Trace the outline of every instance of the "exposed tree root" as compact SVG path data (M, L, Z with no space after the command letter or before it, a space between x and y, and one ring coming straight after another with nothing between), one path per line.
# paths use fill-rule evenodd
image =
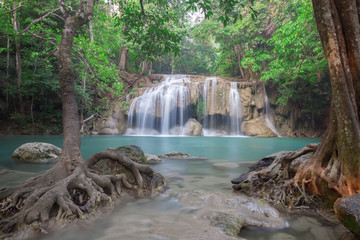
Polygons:
M10 190L6 189L1 189L0 208L0 235L16 232L20 227L36 222L45 223L50 219L65 219L82 218L96 208L105 204L111 204L125 191L130 190L139 192L146 189L148 190L157 185L149 182L144 184L144 176L151 180L156 175L151 168L134 162L123 154L112 150L107 150L102 152L94 154L81 164L68 176L58 181L50 181L46 184L36 180L44 178L42 176L32 179L33 185L29 187L27 183ZM130 184L125 173L117 173L109 175L101 175L93 172L91 166L104 159L109 159L123 166L131 172L136 180L135 184ZM162 180L157 175L156 180Z
M314 206L319 200L320 198L306 191L305 185L300 185L292 181L292 179L296 172L300 164L310 160L313 153L317 148L319 144L310 144L303 148L293 152L287 152L280 154L273 158L271 164L259 168L244 174L237 179L231 181L236 185L232 185L235 190L240 190L252 196L261 198L275 205L283 207L294 208L304 206ZM301 161L297 164L294 163L294 160ZM304 158L299 160L300 157Z

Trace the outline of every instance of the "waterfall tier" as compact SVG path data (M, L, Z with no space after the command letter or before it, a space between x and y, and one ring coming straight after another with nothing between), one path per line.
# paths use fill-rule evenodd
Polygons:
M143 94L132 99L128 113L127 129L126 134L135 135L237 135L244 135L243 123L247 122L251 119L261 117L265 120L265 113L270 113L264 106L268 107L268 101L265 102L264 95L267 95L263 90L261 94L257 94L258 88L254 87L252 82L232 82L216 77L210 77L193 79L188 76L180 75L164 75L164 80L158 84L147 89ZM262 99L257 99L260 95Z

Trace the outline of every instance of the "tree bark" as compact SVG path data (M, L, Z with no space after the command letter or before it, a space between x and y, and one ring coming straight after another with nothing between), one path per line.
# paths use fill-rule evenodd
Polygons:
M328 129L320 145L309 164L305 165L299 170L294 179L296 182L309 183L312 190L316 193L324 195L329 189L333 189L343 196L360 192L360 140L359 117L360 91L359 87L360 83L360 44L359 1L355 0L344 1L336 0L313 0L313 5L317 24L324 51L327 58L330 71L330 75L332 91L332 98L330 120Z
M65 0L59 0L60 7L65 23L59 48L55 55L57 57L59 64L59 78L61 90L63 118L63 142L62 153L60 159L59 164L63 166L68 174L72 173L76 167L80 165L83 161L80 150L81 137L80 132L80 126L78 108L76 100L76 94L74 80L74 73L73 64L71 59L73 42L75 34L80 28L91 20L93 16L95 0L82 0L78 9L75 15L71 16L66 9Z
M124 71L126 70L127 59L128 55L128 48L126 47L121 47L120 54L120 58L119 62L118 67L119 70Z
M171 64L170 62L171 68L171 74L174 74L174 70L175 66L174 67L175 63L175 59L173 58L175 58L172 54L171 60Z
M237 54L238 58L238 66L240 71L241 77L242 79L246 79L246 76L241 65L241 54L240 50L241 52L240 48L241 49L240 45L235 45L234 49Z

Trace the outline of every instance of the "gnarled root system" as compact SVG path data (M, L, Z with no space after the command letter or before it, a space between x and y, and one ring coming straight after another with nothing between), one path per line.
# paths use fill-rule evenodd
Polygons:
M261 198L276 205L285 207L308 206L314 205L318 201L318 197L307 192L304 185L299 185L292 180L299 166L305 162L310 160L318 145L319 144L310 144L303 148L293 152L283 152L276 155L265 158L256 165L253 166L249 172L242 175L239 178L232 180L234 190L239 190L253 196Z
M154 173L150 167L136 163L121 153L113 150L108 150L94 154L80 165L70 174L60 179L56 172L56 167L60 171L61 165L57 165L46 173L30 180L15 188L0 189L0 236L15 232L21 227L34 223L44 223L51 219L67 219L82 218L96 208L105 204L111 204L120 196L129 190L136 194L142 191L151 192L155 187L161 186L165 183L161 175ZM104 160L104 158L125 170L122 174L120 172L102 175L91 167ZM130 175L135 180L131 182L128 178ZM44 183L45 179L50 181Z

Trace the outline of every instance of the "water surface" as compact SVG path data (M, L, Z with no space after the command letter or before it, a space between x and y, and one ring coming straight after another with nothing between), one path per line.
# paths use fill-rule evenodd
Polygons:
M109 148L114 148L124 145L138 145L147 153L158 155L173 151L187 153L193 156L202 156L209 159L200 161L167 160L160 164L152 166L156 171L165 175L169 181L169 190L154 199L141 199L118 207L110 214L96 221L94 225L77 227L55 235L51 235L48 239L73 239L74 235L78 239L90 240L97 239L231 239L228 235L218 238L205 236L209 229L202 229L190 223L208 222L208 219L201 218L196 214L203 206L203 200L206 196L219 193L232 194L230 180L246 170L251 163L269 154L280 151L299 149L309 143L317 142L321 139L299 138L262 138L240 137L162 137L140 136L125 136L116 135L112 136L83 136L81 149L84 159L96 152ZM276 239L279 234L289 234L282 239L325 239L330 240L334 239L334 230L331 226L325 225L312 218L289 218L290 228L274 231L246 230L244 237L248 239ZM11 161L11 154L21 144L38 141L51 143L61 148L62 136L0 136L0 169L6 169L33 172L39 172L51 167L51 164L26 164ZM0 180L0 186L21 180L2 176Z

